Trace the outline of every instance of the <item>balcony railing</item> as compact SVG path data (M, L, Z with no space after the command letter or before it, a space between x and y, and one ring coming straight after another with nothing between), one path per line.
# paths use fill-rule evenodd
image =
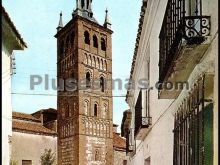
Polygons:
M135 127L134 134L136 139L138 140L142 139L145 134L146 134L147 130L152 123L152 119L149 114L149 111L148 110L143 108L143 103L142 99L148 99L146 98L142 98L142 92L143 92L145 91L140 91L137 102L135 108ZM146 113L143 112L147 111L146 112Z
M151 124L152 126L152 117L140 117L139 120L138 119L136 123L135 121L135 136L138 134L141 129L148 128Z
M210 164L214 164L210 161L212 161L213 141L212 142L213 120L213 102L210 96L210 93L213 93L213 87L214 75L205 75L199 79L194 86L189 95L188 98L185 98L179 107L175 115L174 126L174 131L173 129L174 137L173 164L176 165L195 164L199 165Z
M133 129L129 129L128 133L126 135L126 154L128 155L130 153L134 152L135 148L135 144L133 134Z
M200 44L205 41L206 37L210 35L210 16L202 16L202 4L201 0L169 0L167 6L162 26L159 38L160 39L160 43L159 78L159 83L163 83L166 77L172 69L172 63L177 57L182 44L185 39L185 44L191 45ZM194 9L192 6L193 3Z

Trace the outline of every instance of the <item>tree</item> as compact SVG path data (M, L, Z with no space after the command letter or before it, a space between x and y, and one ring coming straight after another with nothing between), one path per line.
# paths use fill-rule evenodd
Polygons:
M44 152L40 158L41 160L41 165L54 165L55 161L56 161L55 154L56 153L53 153L51 149L45 149Z
M18 162L13 160L10 160L10 165L18 165Z

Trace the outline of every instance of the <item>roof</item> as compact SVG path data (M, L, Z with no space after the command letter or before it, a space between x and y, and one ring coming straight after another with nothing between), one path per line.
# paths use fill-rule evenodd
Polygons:
M18 112L13 112L12 115L13 119L20 119L30 121L40 122L41 120L36 118L29 114Z
M12 29L16 36L19 40L21 45L26 48L27 48L27 45L21 36L19 32L16 28L14 24L8 14L3 6L2 7L2 15L8 23Z
M87 12L82 12L81 17L87 18L86 19L91 21L97 24L99 24L97 20L92 16L93 17L89 17Z
M146 11L147 5L147 0L143 0L140 14L139 23L138 30L137 34L135 47L134 52L132 63L131 68L130 75L130 79L131 81L133 77L134 67L135 69L135 64L137 56L138 49L141 35L144 21L144 16ZM128 89L126 97L126 102L129 94L129 89Z
M125 150L126 148L126 140L123 138L118 134L113 132L113 147L116 149L121 149Z
M33 113L32 116L33 114L42 113L57 113L57 110L52 108L47 108L49 109L42 109L38 111Z
M20 131L24 132L38 134L51 135L56 136L57 134L56 132L45 127L40 123L32 122L22 121L17 120L13 120L12 125L12 130L16 132L22 132Z

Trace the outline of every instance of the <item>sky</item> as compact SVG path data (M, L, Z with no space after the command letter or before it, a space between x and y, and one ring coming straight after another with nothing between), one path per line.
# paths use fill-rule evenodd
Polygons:
M38 110L48 108L56 108L56 91L52 89L46 90L44 88L44 82L33 90L30 90L30 75L38 75L43 78L47 74L50 80L56 77L56 51L57 51L55 34L59 19L59 14L62 10L64 25L70 21L72 17L72 12L75 8L75 0L16 0L3 0L3 5L20 33L22 37L29 47L23 51L16 51L14 52L16 60L16 73L12 78L12 97L13 111L29 113L32 113ZM112 25L112 29L114 32L112 37L113 65L113 79L119 78L123 80L129 79L136 38L142 1L140 0L94 0L92 5L94 16L100 24L104 23L105 12L106 6L109 11L109 15ZM121 97L113 97L113 123L120 125L122 120L123 112L129 108L125 101L126 89L120 90L116 89L113 90L113 96L123 96ZM51 88L51 80L49 84Z

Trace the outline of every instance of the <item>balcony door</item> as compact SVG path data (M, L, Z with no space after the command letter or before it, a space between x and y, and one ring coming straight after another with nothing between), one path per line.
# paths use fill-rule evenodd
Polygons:
M200 16L202 15L201 11L202 5L202 0L185 0L186 2L186 16Z
M135 107L135 135L136 135L138 131L142 124L142 90L140 90L137 101Z

